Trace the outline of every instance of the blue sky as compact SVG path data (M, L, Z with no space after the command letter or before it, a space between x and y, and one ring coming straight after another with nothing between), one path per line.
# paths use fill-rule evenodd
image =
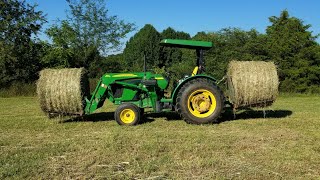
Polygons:
M107 0L107 5L110 15L116 15L120 18L128 22L132 22L136 24L138 29L143 27L147 23L151 24L160 32L169 26L177 30L187 32L193 36L200 31L217 31L223 28L230 27L237 27L245 30L249 30L253 28L257 29L259 32L264 33L267 26L270 25L267 17L274 16L278 16L282 10L287 9L291 15L303 20L307 24L313 25L310 29L314 35L320 34L320 1L318 0L240 0L227 0L223 1L209 0L160 0ZM65 19L66 13L68 6L65 0L27 0L28 3L38 3L38 9L46 13L49 23L43 28L46 28L57 19ZM41 35L39 38L46 39L45 35ZM128 38L134 34L130 33ZM320 41L318 37L318 42Z

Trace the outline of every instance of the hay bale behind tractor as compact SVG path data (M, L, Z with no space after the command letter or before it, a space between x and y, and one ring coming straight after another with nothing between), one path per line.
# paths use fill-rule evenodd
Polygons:
M41 71L39 79L37 83L37 93L41 108L44 112L48 114L71 115L83 115L84 113L85 102L84 97L89 95L89 85L86 70L83 68L70 68L66 69L46 69Z
M273 62L253 61L230 61L227 74L228 84L228 93L229 97L233 104L235 109L241 107L265 107L271 105L275 100L278 94L278 87L279 83L276 66Z

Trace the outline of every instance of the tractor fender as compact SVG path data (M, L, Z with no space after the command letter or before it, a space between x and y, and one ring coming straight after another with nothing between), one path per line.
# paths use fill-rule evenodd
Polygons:
M206 75L202 75L204 74L200 75L191 76L183 80L181 83L177 85L173 91L171 96L173 104L174 106L176 103L176 99L180 89L181 89L183 85L190 81L194 79L202 78L206 78L211 80L215 82L216 82L216 79L210 76Z

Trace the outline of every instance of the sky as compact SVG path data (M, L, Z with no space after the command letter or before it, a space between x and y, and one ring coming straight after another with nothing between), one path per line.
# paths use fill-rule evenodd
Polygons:
M305 24L310 24L313 26L308 30L313 31L313 35L320 34L320 0L226 0L222 1L212 0L106 0L106 6L109 11L110 15L117 15L119 19L123 19L127 22L135 23L138 30L146 24L151 24L160 32L166 28L171 27L179 31L183 31L188 33L192 36L201 31L210 32L221 30L222 28L235 27L245 30L249 30L253 28L264 34L266 28L270 23L267 17L274 16L279 16L282 10L288 10L290 15L303 20ZM43 11L47 16L48 24L44 25L44 30L58 19L62 20L66 18L66 11L68 7L66 0L25 0L31 4L38 4L37 10ZM43 34L38 37L45 40L49 39ZM124 41L133 36L135 32L129 34ZM316 40L320 43L320 37Z

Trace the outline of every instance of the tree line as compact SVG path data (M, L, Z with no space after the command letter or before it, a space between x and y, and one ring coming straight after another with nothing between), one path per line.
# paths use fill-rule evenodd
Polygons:
M282 11L279 16L269 17L270 24L266 29L265 33L260 33L254 29L247 31L237 28L226 28L216 32L198 32L195 36L169 27L161 32L157 31L151 24L147 24L135 34L126 42L123 51L121 43L128 33L136 30L136 26L109 14L105 4L105 0L67 0L69 9L66 20L59 21L45 30L45 34L50 38L50 42L41 40L37 36L46 22L44 12L36 10L36 6L28 4L23 0L1 0L0 6L0 84L1 88L9 86L14 83L27 83L34 82L38 77L38 72L44 68L61 68L84 67L88 69L90 78L98 78L103 74L109 72L125 72L142 71L144 58L146 59L148 69L158 73L162 73L170 77L173 81L191 72L195 65L195 52L191 50L166 47L161 47L158 42L166 38L177 39L187 39L209 41L213 42L214 47L205 53L206 65L206 72L217 79L221 79L225 76L228 63L232 60L267 61L272 61L276 63L280 80L280 90L284 92L315 93L320 93L320 46L316 41L317 36L313 36L309 29L311 25L306 25L301 19L290 16L287 10Z

